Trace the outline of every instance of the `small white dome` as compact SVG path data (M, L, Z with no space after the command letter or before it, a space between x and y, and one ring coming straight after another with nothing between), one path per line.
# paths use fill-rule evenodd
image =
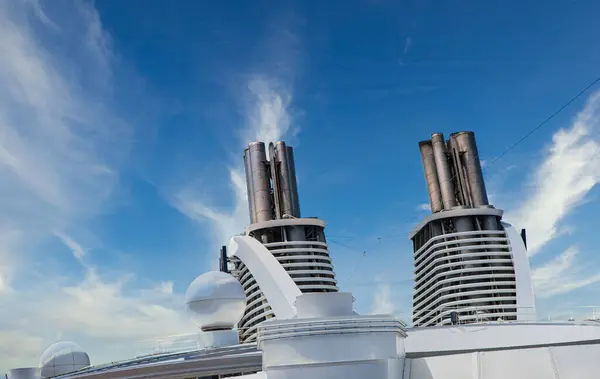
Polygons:
M41 356L40 360L41 376L45 378L51 377L68 373L90 366L90 360L88 354L78 345L74 343L65 341L60 341L49 346Z
M204 331L219 329L231 329L239 320L243 315L246 304L246 300L244 290L239 281L229 274L218 271L211 271L199 276L191 283L186 292L185 297L185 302L188 309L195 324Z

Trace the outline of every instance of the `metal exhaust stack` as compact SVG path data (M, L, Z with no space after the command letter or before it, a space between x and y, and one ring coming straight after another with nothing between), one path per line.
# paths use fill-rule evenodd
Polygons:
M432 143L430 140L419 142L419 146L421 154L430 202L430 206L432 213L436 213L442 210L442 198L440 184L438 178L435 160Z
M419 146L428 189L432 213L436 213L443 210L449 210L457 206L469 208L486 207L490 206L484 181L477 148L473 132L465 131L451 134L446 142L442 133L432 133L431 140L421 141Z
M269 143L269 156L270 160L269 163L271 180L272 186L272 190L274 205L274 213L275 219L281 219L282 214L281 205L281 201L282 197L280 183L280 176L278 173L278 163L276 159L274 143Z
M481 167L478 151L475 141L474 132L461 132L455 133L450 136L456 138L458 148L462 156L463 164L466 170L468 184L470 191L470 196L473 207L487 206L489 204Z
M287 154L288 166L290 182L290 188L292 203L292 216L298 218L302 217L301 216L297 183L294 157L293 148L287 145Z
M300 218L300 212L293 154L293 149L281 141L269 144L269 158L268 160L264 142L251 142L244 153L244 159L250 218L251 223L263 222L283 218Z
M244 150L244 159L245 173L247 192L249 211L250 222L255 224L256 220L255 210L254 195L253 183L252 174L252 166L250 161L250 157L249 148Z
M448 159L443 134L439 133L433 133L431 138L437 173L439 180L439 185L441 190L442 202L444 210L449 210L456 206L455 191L453 180L448 162Z
M273 208L270 190L270 179L267 166L266 152L264 143L260 142L253 142L249 144L249 164L251 171L251 176L250 181L252 186L251 191L253 198L251 202L253 208L251 214L251 219L255 222L262 222L271 220L273 217Z
M288 157L288 149L284 141L280 141L276 143L276 156L279 163L279 169L278 174L282 204L281 205L282 217L289 216L297 217L294 210L294 202L292 193L293 191L291 182L292 180L290 170L290 163Z

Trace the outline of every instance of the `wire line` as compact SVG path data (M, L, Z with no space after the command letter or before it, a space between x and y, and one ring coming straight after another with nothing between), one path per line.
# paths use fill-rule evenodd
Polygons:
M598 77L576 95L547 118L526 134L520 139L508 148L501 154L493 160L490 164L494 163L505 155L510 151L521 143L546 124L561 112L575 101L584 94L596 84L600 81L600 77Z

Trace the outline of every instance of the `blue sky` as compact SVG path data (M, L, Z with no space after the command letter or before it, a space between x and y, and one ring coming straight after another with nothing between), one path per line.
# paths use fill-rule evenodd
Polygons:
M0 308L12 310L0 314L0 369L35 364L45 346L61 338L77 341L90 352L93 363L127 357L135 349L131 342L159 335L191 332L195 329L182 312L182 294L194 277L211 268L219 246L248 223L241 165L243 148L249 140L282 138L295 147L302 215L324 218L340 288L354 293L358 312L391 312L409 320L411 288L411 245L407 233L426 214L421 205L428 202L417 143L434 132L475 131L491 198L511 222L528 229L540 316L558 319L589 312L578 306L597 305L600 292L600 260L595 242L595 223L600 204L595 186L600 179L600 100L597 86L501 159L490 162L597 77L600 60L598 45L600 6L593 1L507 2L457 2L364 0L317 2L226 1L220 2L103 1L99 2L0 0Z

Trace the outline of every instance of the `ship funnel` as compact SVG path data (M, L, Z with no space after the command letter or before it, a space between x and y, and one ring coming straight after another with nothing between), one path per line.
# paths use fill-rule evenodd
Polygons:
M413 300L413 325L419 327L445 324L458 317L461 323L486 322L502 317L516 320L517 285L512 287L494 273L510 270L507 264L512 259L511 246L523 242L519 241L510 244L498 241L505 239L505 224L501 224L502 211L495 209L489 203L474 133L469 131L451 133L447 141L441 133L433 133L430 140L421 141L419 145L433 217L426 217L411 237L415 254L415 280ZM429 296L436 293L445 293L442 297ZM515 294L513 300L504 294ZM436 265L427 264L431 261L440 262Z
M268 159L265 143L258 141L250 143L244 154L244 158L250 218L250 222L254 223L286 218L300 218L300 210L293 152L292 147L286 146L285 142L281 141L269 144L268 148L269 152Z
M465 131L451 134L446 142L442 133L432 133L431 140L421 141L419 145L428 190L432 213L436 213L443 210L449 210L457 206L469 208L485 207L489 204L474 134L473 132Z

